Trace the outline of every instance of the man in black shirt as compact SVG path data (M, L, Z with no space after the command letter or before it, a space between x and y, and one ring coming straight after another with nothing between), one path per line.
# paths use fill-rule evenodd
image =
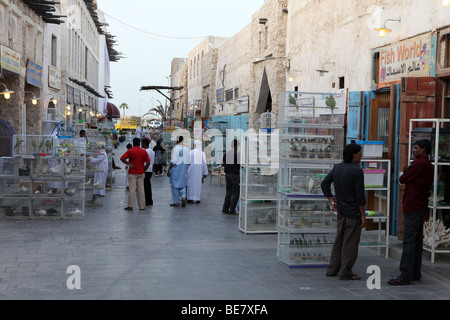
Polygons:
M339 272L340 280L359 280L362 279L351 271L356 261L358 253L358 248L361 235L361 229L365 224L365 217L364 213L365 199L364 176L363 170L358 166L361 159L361 146L351 143L345 147L343 155L344 161L336 165L321 183L323 193L329 200L333 210L337 212L337 235L333 246L330 260L330 264L327 271L327 276L336 276ZM334 200L331 192L331 185L333 182L336 195L336 200Z
M240 191L240 155L238 151L238 142L235 138L233 141L233 149L227 151L223 158L222 163L224 167L226 182L226 194L224 202L223 207L222 213L227 214L234 215L236 214L235 210L239 199Z

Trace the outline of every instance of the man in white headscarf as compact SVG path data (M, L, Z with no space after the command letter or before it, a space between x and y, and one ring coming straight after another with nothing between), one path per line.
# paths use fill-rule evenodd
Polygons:
M102 149L100 153L95 157L90 158L90 162L95 165L95 167L98 171L94 175L94 183L93 187L95 187L93 194L95 199L97 195L104 197L105 195L105 189L108 171L108 157L105 149Z
M195 140L194 143L195 148L190 152L191 164L188 169L187 174L188 183L187 190L187 195L188 203L200 203L202 186L202 181L204 177L208 175L208 170L205 153L202 150L202 144L199 140Z

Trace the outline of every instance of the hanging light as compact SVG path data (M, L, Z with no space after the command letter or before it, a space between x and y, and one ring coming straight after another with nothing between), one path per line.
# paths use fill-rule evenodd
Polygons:
M4 95L4 97L7 101L8 100L11 98L11 94L15 92L10 90L9 90L5 84L1 83L0 84L1 85L5 86L4 87L4 89L1 93L0 91L0 95Z
M450 6L450 0L443 0L442 2L443 6Z
M30 93L34 96L32 97L34 98L30 99L33 105L37 105L38 101L39 99L40 101L40 98L36 98L35 94L33 92L29 91L25 91L25 95L26 93Z
M393 31L389 28L387 28L386 23L389 21L396 21L400 23L401 21L400 17L399 19L388 19L386 20L381 28L377 28L373 29L378 32L379 32L379 37L382 38L386 36L386 34L391 32Z

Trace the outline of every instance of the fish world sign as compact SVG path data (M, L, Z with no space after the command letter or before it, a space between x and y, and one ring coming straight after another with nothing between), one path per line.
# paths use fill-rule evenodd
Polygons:
M427 34L412 38L381 48L379 52L379 87L385 87L398 82L404 77L415 77L430 76L434 73L435 61L435 46L432 45L432 39L431 34Z

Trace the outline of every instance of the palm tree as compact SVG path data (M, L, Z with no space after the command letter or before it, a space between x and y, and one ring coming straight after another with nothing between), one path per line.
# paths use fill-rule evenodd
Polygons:
M126 104L128 103L122 103L119 107L119 109L123 109L124 115L125 118L125 109L129 109L128 105Z
M150 109L148 113L156 115L161 117L163 120L167 118L169 111L169 107L167 104L167 102L165 106L161 105L163 104L158 100L157 101L161 104L157 106L151 109Z

